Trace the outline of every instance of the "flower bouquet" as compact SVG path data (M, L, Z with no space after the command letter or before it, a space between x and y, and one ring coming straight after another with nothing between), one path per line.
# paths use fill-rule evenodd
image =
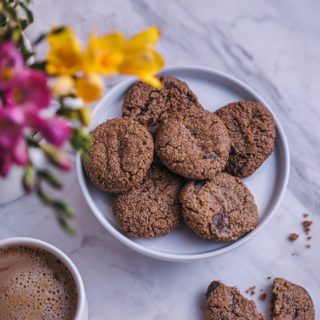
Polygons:
M73 209L61 200L51 197L47 185L57 189L63 187L59 178L51 169L50 164L62 170L69 170L73 167L70 155L66 150L68 145L84 158L90 147L90 136L84 128L90 125L91 115L90 103L101 98L104 85L104 76L110 76L118 73L134 75L158 89L162 84L154 75L162 69L165 60L153 49L159 38L159 29L153 27L134 36L128 40L119 32L98 36L94 31L90 37L86 47L82 47L79 40L71 28L63 26L55 27L32 42L32 48L28 48L23 32L33 21L33 16L28 6L31 0L0 0L0 176L6 177L13 166L24 167L24 173L21 180L26 192L36 192L42 202L53 209L58 221L65 230L72 233L74 230L69 220L73 215ZM48 163L45 168L37 166L30 156L30 149L36 149L43 154ZM48 52L44 60L39 61L35 60L36 47L45 40L48 44ZM20 16L17 12L24 12L24 17Z

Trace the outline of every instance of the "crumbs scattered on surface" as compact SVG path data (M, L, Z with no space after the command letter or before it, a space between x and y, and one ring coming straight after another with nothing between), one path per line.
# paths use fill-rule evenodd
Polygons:
M313 223L314 222L310 220L306 220L302 222L302 224L304 228L304 231L308 236L311 229L310 227Z
M261 300L265 300L267 296L267 295L268 294L264 293L260 295L259 298Z
M296 241L298 239L299 235L295 233L291 233L289 236L289 240L292 241Z
M310 237L309 235L307 238L308 241L312 239L311 235Z
M253 287L249 287L245 292L247 294L254 295L255 293L256 286L251 286Z
M306 248L310 248L311 246L308 244L305 245Z

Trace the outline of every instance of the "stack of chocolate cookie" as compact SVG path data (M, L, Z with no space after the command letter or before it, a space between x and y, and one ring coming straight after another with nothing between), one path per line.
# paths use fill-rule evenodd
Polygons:
M186 83L168 76L160 77L163 86L159 91L142 82L136 82L127 93L123 106L123 119L108 120L93 131L92 148L88 155L89 161L84 164L85 171L94 184L101 189L113 193L112 202L113 210L123 231L131 236L145 238L162 237L177 228L182 220L200 237L217 241L233 241L254 229L258 218L258 211L252 195L240 179L251 175L266 159L273 152L275 135L275 124L271 113L258 102L246 101L232 103L212 113L204 109Z

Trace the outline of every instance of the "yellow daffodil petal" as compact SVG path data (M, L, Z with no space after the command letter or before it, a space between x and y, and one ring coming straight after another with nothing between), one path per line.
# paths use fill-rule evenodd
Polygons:
M150 85L154 88L156 89L160 89L162 86L162 84L160 80L156 77L152 75L143 75L141 76L140 77L141 81L142 81Z
M156 27L152 27L134 36L126 42L125 47L125 49L131 50L129 49L144 48L142 47L152 49L158 40L160 36L160 32L158 28Z
M96 34L92 34L89 41L87 49L84 55L84 70L87 72L97 72L109 75L116 72L119 64L121 63L123 54L122 55L122 50L124 43L124 36L120 33L114 33L101 37L102 38L97 38Z
M80 43L74 33L72 29L65 27L59 28L53 28L47 38L50 48L49 52L47 56L47 60L46 69L49 74L70 75L74 74L81 69L82 61L82 56Z
M104 50L120 50L123 48L125 41L124 35L123 34L119 32L115 32L98 38L98 42L99 48L103 49Z
M69 76L59 76L55 78L54 78L51 90L55 95L60 96L64 96L70 94L74 86L74 80Z
M82 76L76 79L75 84L76 92L77 96L83 99L86 103L92 102L101 98L103 89L103 84L104 86L103 79L97 74L92 73L88 74L85 74Z
M158 53L153 50L132 50L126 54L123 61L119 67L119 72L124 74L128 74L135 75L141 78L145 76L149 76L158 73L162 69L164 65L164 61L162 57Z

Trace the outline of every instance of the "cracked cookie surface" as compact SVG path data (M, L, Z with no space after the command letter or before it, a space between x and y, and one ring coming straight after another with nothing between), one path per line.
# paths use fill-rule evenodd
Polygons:
M127 234L134 237L143 238L155 238L165 236L179 226L181 222L181 208L178 197L182 181L182 179L169 171L165 167L152 164L143 182L136 187L127 192L121 194L113 195L112 200L112 205L113 211L119 223L122 230Z
M91 150L88 154L88 161L83 163L86 174L97 187L105 191L116 193L126 191L140 183L146 174L152 162L154 153L154 146L152 136L147 129L134 120L128 119L113 119L100 124L92 133Z
M245 185L237 178L225 173L219 173L212 180L202 181L195 181L187 183L182 189L179 198L181 202L183 218L186 223L196 234L205 239L211 239L217 241L233 241L253 230L256 226L258 215L257 207L255 203L252 195Z
M272 292L273 296L273 312L272 319L275 320L315 320L315 315L314 306L311 298L306 290L302 287L298 285L292 283L284 279L280 278L276 278L273 283L273 288Z
M195 106L199 108L202 108L193 92L190 89L186 83L170 76L163 76L159 78L163 85L161 89L157 90L145 83L140 81L136 82L129 90L126 96L122 107L123 117L128 117L137 121L146 127L153 136L155 136L160 125L173 113L182 112L190 106Z
M226 128L221 120L211 112L193 107L191 107L183 113L176 114L169 119L165 121L158 131L155 143L155 147L157 155L170 170L186 178L197 179L207 179L213 177L224 168L229 155L230 145L230 139Z
M274 149L274 142L276 134L274 119L270 111L264 107L261 103L253 101L241 101L229 104L219 109L215 113L223 122L227 128L230 136L231 146L229 158L225 168L225 171L235 176L242 178L246 177L255 172L270 155Z
M263 314L259 313L256 308L255 302L251 300L247 299L240 294L239 290L235 287L230 287L225 285L219 281L213 281L209 286L206 294L207 300L207 304L205 318L207 320L264 320Z

